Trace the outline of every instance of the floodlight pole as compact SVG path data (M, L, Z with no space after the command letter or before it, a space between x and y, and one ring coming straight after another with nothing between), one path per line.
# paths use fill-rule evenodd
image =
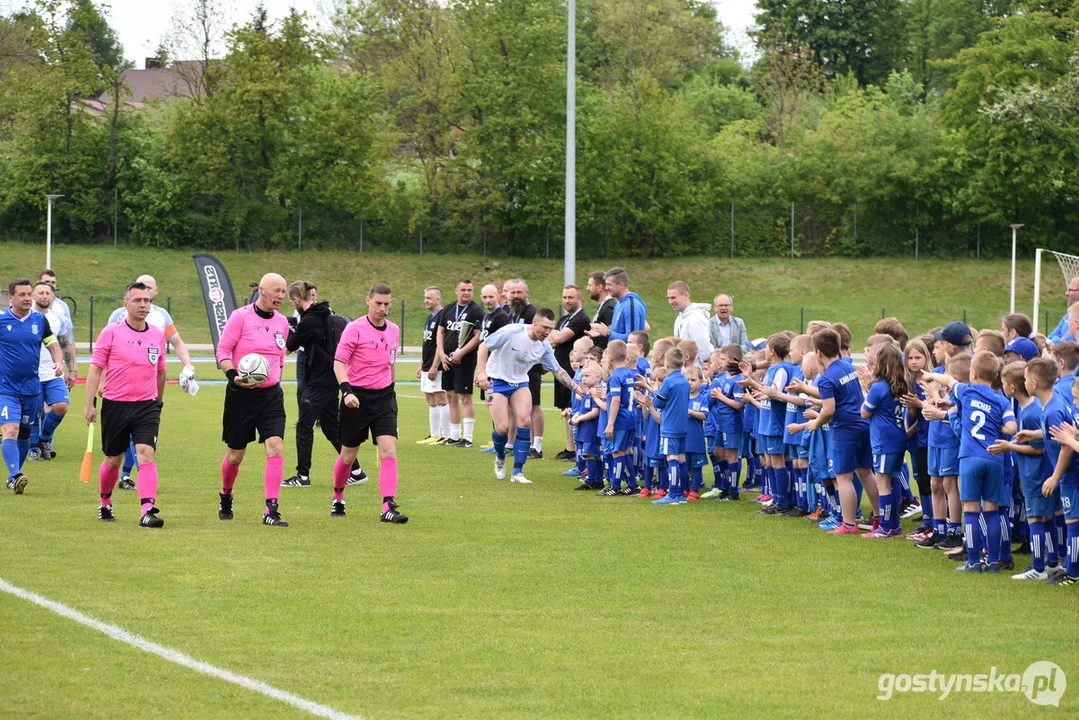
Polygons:
M576 192L575 173L576 161L575 144L576 140L575 129L576 102L575 95L576 88L575 65L575 22L576 4L575 0L568 0L567 86L566 109L566 164L564 266L564 284L568 285L575 284L575 271L576 253L575 230L576 209L575 196Z
M46 268L51 269L52 265L51 260L52 232L52 200L64 197L62 194L50 194L46 196L48 201L47 210L47 232L46 255Z
M1011 261L1011 277L1010 300L1010 314L1015 314L1015 309L1016 272L1016 258L1017 236L1017 230L1025 225L1022 224L1011 224L1012 234Z

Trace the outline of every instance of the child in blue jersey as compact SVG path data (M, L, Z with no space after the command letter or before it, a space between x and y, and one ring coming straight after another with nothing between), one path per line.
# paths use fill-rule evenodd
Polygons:
M740 500L739 485L741 465L739 455L745 444L743 414L745 405L744 392L739 382L742 378L739 367L742 357L742 350L738 345L730 344L713 353L714 364L716 368L714 378L710 386L711 413L714 418L715 436L714 468L719 492L710 491L701 497L714 497L717 501Z
M808 469L808 482L813 490L814 499L811 507L813 511L807 519L817 522L820 529L828 531L834 530L840 524L841 512L839 498L828 460L831 444L831 424L825 424L812 433L809 429L810 422L818 416L821 401L803 392L802 397L806 399L805 421L787 426L792 433L801 433L807 451ZM819 367L816 351L811 351L803 357L802 368L804 382L810 387L815 387L819 376Z
M600 451L600 461L601 477L611 482L611 456L606 453L605 438L604 432L609 420L607 399L608 389L608 379L613 371L609 358L604 348L601 363L601 380L591 391L592 398L599 411L597 423L595 442L598 446Z
M1079 439L1077 435L1073 385L1073 405L1066 405L1056 392L1044 405L1042 428L1046 453L1054 467L1053 472L1043 485L1042 495L1049 498L1059 489L1066 527L1066 537L1063 545L1066 551L1066 576L1051 578L1049 582L1053 584L1074 585L1079 583ZM1040 391L1036 394L1040 400L1047 396ZM1028 364L1028 368L1036 363L1037 359Z
M643 485L638 497L648 498L654 495L657 499L667 496L668 484L666 477L666 461L660 450L660 427L661 417L659 411L653 406L654 392L642 382L643 389L639 389L635 394L638 406L645 419L645 468ZM652 369L651 382L660 384L667 378L667 369L663 366Z
M764 456L764 467L766 494L772 495L772 501L758 512L770 515L784 513L792 508L792 482L786 466L787 458L783 435L786 404L777 399L780 392L785 390L793 376L793 366L786 361L790 347L790 337L784 333L778 333L769 337L765 350L765 358L770 363L762 383L749 376L750 366L743 364L740 368L744 376L744 386L756 390L760 404L758 427L758 448Z
M685 360L682 350L676 347L666 352L665 363L670 372L655 394L653 404L660 412L660 452L666 457L669 488L667 496L654 501L653 504L686 504L685 487L688 476L685 451L685 443L688 427L689 383L682 371Z
M690 385L690 392L688 404L688 419L686 441L687 462L690 473L690 485L686 500L693 501L700 499L700 491L703 480L703 469L708 459L704 428L710 408L710 398L708 393L701 390L705 384L701 369L693 364L684 369L684 374Z
M803 432L791 433L787 428L792 425L798 425L804 422L804 409L807 401L802 395L783 389L776 394L774 402L784 404L783 440L790 463L788 471L793 473L794 504L784 515L790 517L803 517L809 514L807 478L808 470L808 458L807 447L802 445ZM806 354L812 350L812 335L798 335L791 340L787 361L792 364L790 380L803 380L802 361Z
M636 495L639 491L632 465L632 451L635 435L635 423L633 411L633 394L636 372L636 357L632 367L627 367L627 346L623 340L611 340L605 351L605 359L610 370L607 382L605 425L600 426L601 441L604 456L611 458L608 467L609 486L598 493L603 496ZM627 488L621 487L624 481Z
M636 375L648 379L651 375L651 367L648 359L651 348L649 336L645 331L636 331L629 335L627 346L627 356L631 355L636 349ZM643 479L644 469L646 464L644 451L645 435L645 417L638 405L634 401L634 408L636 443L634 447L634 463L636 467L637 477Z
M916 544L917 548L951 551L963 546L960 534L962 514L958 485L958 461L959 439L950 424L947 409L947 400L936 394L927 396L922 401L921 419L929 424L927 463L929 470L933 503L934 533ZM937 365L932 371L939 374L947 371L950 358L968 356L972 339L968 333L962 337L958 336L965 327L960 323L951 323L943 329L935 332L932 352ZM944 330L948 330L951 340L944 338Z
M959 382L950 374L929 373L924 377L927 382L937 382L952 390L961 424L961 436L959 453L960 471L960 490L964 514L964 540L968 560L955 570L963 572L999 572L1001 529L998 519L998 504L1004 479L1004 465L1002 457L989 452L989 448L1006 436L1015 434L1017 425L1010 403L992 386L999 382L1001 362L993 352L980 351L971 360L969 384ZM987 555L985 564L981 561L982 535L979 526L984 522Z
M1054 386L1054 390L1065 404L1075 407L1072 391L1072 386L1076 377L1076 369L1079 364L1079 345L1070 341L1061 341L1053 346L1051 352L1058 369L1058 379Z
M575 448L574 456L574 467L561 474L567 477L584 477L586 473L586 466L580 446L579 429L570 422L573 416L579 412L582 397L572 393L570 406L562 410L562 416L570 426ZM570 357L571 368L574 372L574 381L580 384L585 354L583 350L578 348L576 342L571 350ZM590 338L580 338L586 340L590 342Z
M793 390L820 397L822 405L817 417L810 422L808 429L813 433L829 422L832 428L832 440L830 460L830 474L834 475L841 503L842 523L831 532L835 534L858 535L856 522L857 496L853 481L854 475L858 474L867 491L874 487L871 481L872 458L868 423L861 415L861 407L864 399L857 372L850 360L841 356L842 350L839 332L829 328L817 332L813 337L817 360L823 369L814 388L801 381L794 383ZM871 498L875 500L875 492L870 492Z
M922 339L916 338L908 342L904 350L904 357L911 391L902 400L904 406L907 410L907 450L910 456L919 492L922 517L922 525L906 537L911 540L922 541L932 536L934 531L934 502L928 464L928 450L929 422L923 419L920 412L925 398L925 392L919 383L923 373L929 370L929 351Z
M1050 497L1044 497L1041 493L1043 481L1052 474L1053 469L1045 453L1044 443L1041 436L1042 407L1040 402L1026 390L1025 361L1009 363L1002 372L1002 384L1005 395L1019 404L1018 434L1014 441L1000 440L988 449L993 454L1013 453L1016 461L1026 511L1033 565L1025 571L1011 577L1018 580L1047 580L1050 566L1054 575L1063 574L1063 568L1058 566L1053 526L1055 512L1062 509L1058 490ZM1047 362L1043 367L1048 375L1040 383L1050 389L1055 381ZM1036 437L1032 440L1025 439L1031 435Z
M597 439L600 410L591 391L574 400L574 413L569 420L574 429L574 439L586 465L586 471L581 484L574 490L590 490L603 488L602 473L600 467L601 449ZM598 386L602 380L602 369L599 364L588 360L581 368L579 384L589 392Z
M873 457L873 468L879 496L880 526L867 534L862 538L879 539L897 538L902 535L899 516L900 487L894 476L905 461L907 442L905 410L900 400L911 391L898 344L893 342L876 345L875 379L861 407L861 416L870 421L870 440Z

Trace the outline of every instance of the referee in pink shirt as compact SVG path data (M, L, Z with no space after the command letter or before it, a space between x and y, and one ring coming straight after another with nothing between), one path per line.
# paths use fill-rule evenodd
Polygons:
M290 328L287 319L278 311L285 297L287 286L283 277L275 273L268 273L260 280L256 301L234 311L226 323L218 343L216 360L229 381L225 393L222 437L228 448L221 464L222 488L219 497L219 520L233 520L233 489L248 445L256 440L265 445L266 461L264 469L265 509L262 522L266 525L284 527L289 524L280 517L278 502L283 473L283 436L286 422L283 391L280 382ZM251 353L261 354L268 362L268 376L264 382L247 381L238 375L236 367L244 356Z
M99 520L114 521L111 497L119 476L120 467L129 443L133 441L140 466L137 484L141 505L140 527L161 528L164 524L155 505L158 482L155 454L166 375L164 332L145 321L151 309L151 295L147 285L137 282L127 286L124 296L125 318L104 328L97 338L86 383L86 404L84 415L89 425L97 420L97 392L104 373L105 383L101 412L101 438L105 458L99 469Z
M386 318L393 298L390 287L380 283L372 286L366 298L368 314L348 324L343 332L335 354L334 370L342 393L339 436L342 451L334 466L331 517L345 517L344 493L352 464L356 457L359 445L370 437L374 438L380 459L379 486L382 503L381 522L403 524L409 519L400 512L395 501L398 479L396 451L398 410L394 384L394 366L400 342L399 327Z

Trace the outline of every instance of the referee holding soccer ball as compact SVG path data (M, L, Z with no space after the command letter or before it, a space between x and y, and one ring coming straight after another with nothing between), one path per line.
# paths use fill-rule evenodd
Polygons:
M286 421L283 392L280 383L289 329L287 318L277 311L286 297L287 284L283 277L273 272L263 276L258 286L258 296L254 303L237 309L229 318L220 337L216 357L219 366L229 380L225 395L223 419L223 439L228 448L221 465L222 487L220 495L219 516L220 520L233 520L233 488L248 444L256 439L265 445L267 459L264 474L266 505L263 518L263 524L285 527L289 524L281 518L278 508L279 492L283 475L283 437ZM237 370L241 359L250 354L261 355L267 362L267 377L263 381L246 379Z

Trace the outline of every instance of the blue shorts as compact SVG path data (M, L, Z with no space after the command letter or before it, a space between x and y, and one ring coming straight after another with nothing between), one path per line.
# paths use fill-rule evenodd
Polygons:
M67 386L63 378L56 377L41 383L44 400L44 404L52 406L57 403L70 403L70 396Z
M660 437L660 451L664 456L681 455L685 453L685 438L678 438Z
M771 455L786 455L786 445L784 444L782 435L758 435L758 448L760 453Z
M719 441L717 447L721 446L722 448L727 449L741 450L746 444L746 440L745 433L725 433L720 433Z
M647 461L647 466L653 468L662 468L666 467L667 461L665 457L649 457L645 460Z
M602 438L602 450L603 454L607 455L628 450L632 447L635 438L633 430L615 430L613 439L608 440L605 435Z
M702 468L708 466L709 464L708 456L703 453L687 453L687 463L690 469Z
M1039 493L1035 495L1029 495L1024 497L1024 501L1027 518L1038 517L1052 517L1059 510L1063 509L1061 495L1059 487L1048 498Z
M710 455L714 453L717 449L717 445L715 436L709 435L705 437L705 447L706 453Z
M585 455L595 457L600 457L601 453L601 448L599 443L595 442L588 442L584 443L580 443L578 446L581 450L582 455Z
M873 460L868 433L864 433L864 437L854 441L841 441L833 438L830 449L829 462L829 471L832 477L840 474L851 473L860 468L869 469L873 467Z
M1014 475L1005 468L1001 489L998 496L997 503L1000 508L1010 508L1012 504L1012 498L1013 478L1009 475Z
M900 472L904 463L905 453L899 452L900 453L873 454L873 468L874 472L882 474L892 474Z
M808 449L799 444L786 444L786 455L792 459L808 459Z
M930 446L928 450L928 463L930 476L935 477L955 476L959 474L958 448L943 448Z
M1079 519L1079 484L1070 483L1067 487L1062 482L1059 488L1061 502L1063 506L1065 519L1070 520Z
M32 396L0 395L0 425L16 423L23 427L30 427L37 417L40 406L40 395Z
M959 461L959 483L960 497L963 502L974 502L983 501L996 503L1000 497L1004 476L1004 470L1003 463L979 457L966 457Z
M529 389L529 382L519 383L509 383L497 378L491 378L491 392L502 395L508 399L519 389Z

